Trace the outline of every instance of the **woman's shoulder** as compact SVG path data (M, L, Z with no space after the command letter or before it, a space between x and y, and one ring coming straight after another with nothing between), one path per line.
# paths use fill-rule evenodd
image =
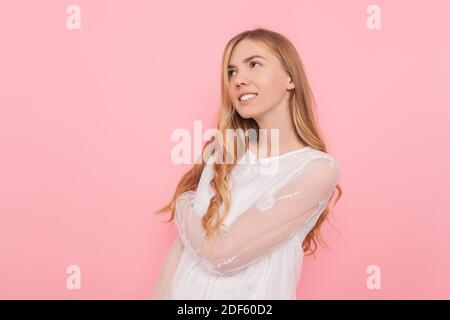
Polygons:
M330 154L321 150L308 146L304 153L300 154L297 158L296 164L300 167L304 167L308 164L317 163L322 163L330 167L335 168L339 171L341 171L340 166L337 160Z

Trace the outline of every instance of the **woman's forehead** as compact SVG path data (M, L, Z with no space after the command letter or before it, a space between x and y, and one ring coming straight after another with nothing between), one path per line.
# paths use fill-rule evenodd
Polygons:
M270 61L274 59L275 57L269 48L261 41L254 40L250 39L243 39L234 47L231 54L229 59L230 65L235 65L242 62L246 58L251 56L258 55L263 57Z

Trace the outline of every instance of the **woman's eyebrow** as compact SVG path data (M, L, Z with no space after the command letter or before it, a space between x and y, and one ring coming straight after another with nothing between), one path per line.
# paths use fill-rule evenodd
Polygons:
M261 58L267 60L265 57L258 55L254 55L250 56L244 59L243 62L244 63L245 63L253 59L254 58ZM228 68L231 68L236 67L234 65L230 64L229 63Z

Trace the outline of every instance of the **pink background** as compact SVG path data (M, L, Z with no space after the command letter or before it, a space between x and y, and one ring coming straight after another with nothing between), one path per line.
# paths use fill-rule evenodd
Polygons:
M170 136L175 129L185 128L192 132L195 119L203 121L203 131L216 125L220 88L220 60L225 43L238 32L257 27L264 27L284 34L295 44L303 60L317 100L321 126L331 153L343 169L341 184L344 193L330 220L339 232L326 223L323 230L331 250L319 247L317 259L305 258L297 299L387 299L450 298L450 205L448 201L450 172L449 124L450 112L450 46L448 40L450 25L448 1L349 1L139 1L47 1L5 1L0 4L0 260L0 299L145 299L151 294L167 251L177 233L175 226L171 227L152 213L169 200L180 177L191 165L173 165L169 154L173 145ZM366 28L367 8L372 3L381 7L381 31ZM71 3L81 7L81 30L68 30L66 9ZM81 269L81 290L68 290L66 267L77 264ZM381 268L381 290L368 290L366 268L375 264Z

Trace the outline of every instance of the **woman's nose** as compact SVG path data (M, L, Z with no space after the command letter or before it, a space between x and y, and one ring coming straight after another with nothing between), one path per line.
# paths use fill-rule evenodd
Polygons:
M238 86L245 84L246 86L248 83L248 79L242 76L243 75L239 75L237 76L236 76L235 80L235 84Z

